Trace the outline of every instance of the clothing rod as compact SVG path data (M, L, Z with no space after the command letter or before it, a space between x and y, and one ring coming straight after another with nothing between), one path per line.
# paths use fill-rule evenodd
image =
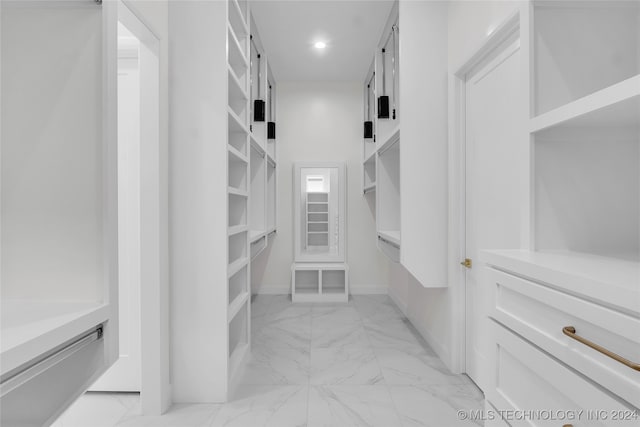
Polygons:
M75 338L71 343L67 344L47 355L33 360L11 372L7 373L5 377L0 380L0 396L3 396L34 378L44 372L51 367L74 354L91 343L95 342L103 337L103 325L99 324L87 332Z
M378 239L398 249L400 249L400 246L397 244L386 239L381 236L378 236Z

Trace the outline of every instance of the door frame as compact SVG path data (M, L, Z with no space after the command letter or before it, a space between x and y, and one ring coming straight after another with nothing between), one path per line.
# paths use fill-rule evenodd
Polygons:
M171 393L169 379L169 352L168 339L169 333L166 273L162 260L164 251L162 214L161 210L162 196L162 161L160 105L161 101L160 72L161 74L160 39L128 0L118 0L118 20L140 40L140 62L150 63L157 72L153 73L153 79L141 79L140 89L141 93L140 106L141 110L140 137L140 286L140 337L141 375L141 391L140 395L141 411L143 415L160 415L169 408L171 401ZM146 127L143 121L144 115L151 119ZM151 113L145 115L143 109L148 109Z
M512 38L520 37L523 58L529 54L528 33L529 23L524 21L529 14L523 13L522 8L529 6L523 5L511 14L484 39L478 48L449 75L449 196L449 212L451 212L449 224L449 273L452 296L451 313L452 334L451 367L454 372L466 372L466 274L459 262L465 258L466 250L466 130L466 90L469 73L493 59L496 51ZM528 82L528 69L524 70L523 82ZM525 90L524 97L528 105L529 90ZM475 260L478 268L481 260ZM528 60L522 63L528 65ZM523 218L526 224L528 218Z

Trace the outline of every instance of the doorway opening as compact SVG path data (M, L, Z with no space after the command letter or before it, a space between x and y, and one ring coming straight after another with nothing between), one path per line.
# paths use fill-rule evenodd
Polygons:
M163 308L160 303L161 264L160 211L160 85L159 40L147 26L122 2L118 2L118 25L117 52L118 187L119 341L120 358L92 387L91 391L126 392L140 392L141 412L146 415L159 414L163 411L166 391L160 385L164 355L161 350L162 334L159 319Z

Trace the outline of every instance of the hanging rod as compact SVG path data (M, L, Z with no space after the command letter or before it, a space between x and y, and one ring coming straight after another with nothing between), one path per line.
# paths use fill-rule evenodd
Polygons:
M95 327L73 339L73 341L67 344L47 355L35 359L7 374L0 381L0 396L4 396L13 390L22 385L44 372L51 367L74 354L93 342L100 340L103 336L103 325L100 324Z
M391 240L386 239L379 235L378 234L378 239L398 249L400 249L400 245L399 245L395 243L390 241Z

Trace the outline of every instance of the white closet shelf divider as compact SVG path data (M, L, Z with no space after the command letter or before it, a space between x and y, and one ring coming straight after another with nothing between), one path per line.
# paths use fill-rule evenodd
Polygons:
M246 126L236 113L228 106L228 112L229 118L228 122L229 130L232 132L239 132L243 133L248 134L249 132Z
M228 149L230 157L231 156L237 161L244 163L248 163L248 160L246 156L241 153L234 147L228 144Z
M232 277L235 274L241 269L248 264L249 260L248 257L243 257L239 259L228 265L228 277Z
M240 311L247 302L249 297L249 292L246 291L241 293L229 304L228 313L228 322L230 323Z
M620 126L636 124L640 123L640 74L633 77L545 113L530 119L530 132L535 133L548 128L565 125L570 126Z
M267 152L267 160L270 165L274 167L276 167L276 163L275 159L271 156L271 154Z
M367 193L376 191L376 183L374 182L370 184L365 186L363 189L363 193L365 194Z
M364 164L375 162L375 159L376 151L372 151L363 161L363 165Z
M234 31L239 37L241 39L245 38L249 33L248 25L243 15L239 4L237 0L229 0L229 21Z
M257 241L263 237L267 234L267 230L250 230L249 235L249 239L250 243L253 243Z
M234 226L228 227L228 235L230 236L244 232L248 231L248 226L246 225L238 225Z
M241 366L244 359L248 352L249 348L249 344L245 343L238 343L232 352L229 358L229 377L233 378Z
M394 145L400 141L400 130L399 125L395 130L388 135L387 138L383 139L377 150L377 154L381 155L389 149Z
M251 132L250 135L250 139L251 145L255 150L259 152L261 156L264 156L266 152L263 141L260 141L257 137L255 133Z
M245 190L243 190L231 187L228 187L228 193L231 194L242 197L248 197L248 192Z
M235 69L247 69L249 66L249 62L242 48L242 47L231 26L229 26L228 29L229 38L228 49L228 61L229 65Z
M243 86L239 79L231 67L229 66L228 70L229 92L229 96L231 99L247 101L248 97L246 90Z

